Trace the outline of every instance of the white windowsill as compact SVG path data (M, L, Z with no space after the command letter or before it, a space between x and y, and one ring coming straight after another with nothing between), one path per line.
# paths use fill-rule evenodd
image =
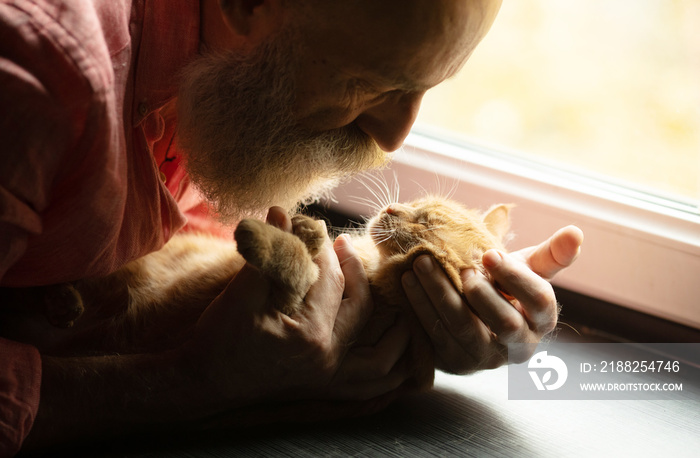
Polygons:
M574 266L558 275L552 283L564 288L700 329L700 215L683 208L683 204L664 206L650 198L641 198L633 192L620 193L615 187L563 172L557 172L500 154L490 154L483 150L442 142L424 135L412 133L401 151L396 153L391 168L383 172L389 184L398 176L401 190L400 200L409 200L428 190L445 192L457 186L453 196L470 206L485 209L496 202L516 203L512 216L514 237L508 247L513 250L541 242L559 228L574 223L584 231L585 240L581 256ZM336 190L334 206L344 213L366 215L373 213L368 205L357 203L353 197L372 197L369 191L354 180Z

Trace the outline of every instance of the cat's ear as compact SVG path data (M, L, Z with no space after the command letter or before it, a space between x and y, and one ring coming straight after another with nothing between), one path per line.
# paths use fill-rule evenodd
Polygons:
M512 204L499 204L491 207L484 215L484 222L491 233L500 239L503 239L510 229L509 211L516 205Z

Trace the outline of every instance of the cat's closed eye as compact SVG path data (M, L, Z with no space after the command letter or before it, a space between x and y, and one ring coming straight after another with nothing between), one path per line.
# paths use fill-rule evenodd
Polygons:
M419 224L429 227L440 227L446 223L445 219L438 215L427 211L418 211L416 213L414 221Z
M428 226L430 223L429 219L427 214L425 214L419 213L415 218L415 222L422 225Z

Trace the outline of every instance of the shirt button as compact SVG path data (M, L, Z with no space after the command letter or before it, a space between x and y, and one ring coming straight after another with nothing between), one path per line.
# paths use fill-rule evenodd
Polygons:
M141 102L138 106L138 112L141 116L145 116L148 111L148 107L146 103L145 102Z

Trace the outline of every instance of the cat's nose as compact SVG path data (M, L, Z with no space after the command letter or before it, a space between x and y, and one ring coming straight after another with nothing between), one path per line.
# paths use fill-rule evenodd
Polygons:
M402 214L406 213L407 209L407 208L399 204L391 204L386 207L385 212L390 215L395 216L399 216Z

